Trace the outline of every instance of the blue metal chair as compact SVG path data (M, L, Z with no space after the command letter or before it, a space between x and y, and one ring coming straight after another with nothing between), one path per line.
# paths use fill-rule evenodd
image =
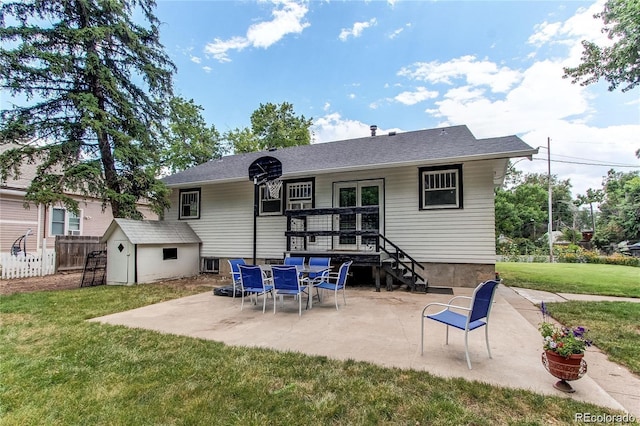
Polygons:
M283 266L279 265L274 265L271 267L274 290L274 315L276 311L277 296L292 296L297 297L299 305L299 315L301 315L302 309L302 294L306 292L307 286L302 284L299 277L298 268L293 265L287 265Z
M284 265L291 266L300 266L300 267L304 266L305 257L285 257L284 261Z
M306 279L310 286L315 286L318 299L321 303L320 294L316 286L316 285L323 280L323 276L329 273L330 268L331 258L327 257L311 257L309 260L309 267L326 267L326 271L320 272L308 272ZM310 289L310 297L314 297L313 296Z
M241 284L240 275L239 265L246 265L245 260L240 258L238 259L227 259L230 266L231 275L233 286L233 299L236 295L236 287L240 288Z
M468 332L484 326L485 328L485 337L489 358L492 358L489 345L488 330L488 323L496 287L500 282L493 280L489 280L478 285L475 289L472 296L457 296L451 299L446 304L434 302L426 305L422 311L421 320L421 354L424 354L424 327L425 319L429 319L437 321L446 325L446 344L448 344L449 326L452 326L465 332L465 352L468 368L472 369L468 349ZM466 307L452 304L455 299L466 299L471 301L470 306ZM440 306L446 308L436 313L428 315L426 313L427 309L432 306ZM467 312L465 315L454 311L452 309L462 310Z
M334 298L337 311L339 308L337 298L338 291L342 290L344 304L346 305L345 289L349 268L353 262L349 261L343 263L340 267L338 273L333 273L325 274L320 282L315 287L319 289L329 290L334 292Z
M242 298L241 311L243 307L245 295L255 295L257 304L258 296L263 295L263 313L265 312L266 306L266 295L269 294L273 295L273 286L265 283L263 272L260 266L239 265L242 294Z

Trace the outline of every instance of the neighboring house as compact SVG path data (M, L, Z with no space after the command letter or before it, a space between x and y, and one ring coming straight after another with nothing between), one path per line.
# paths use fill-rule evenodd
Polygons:
M165 221L187 221L202 241L201 256L218 259L222 269L224 259L242 257L249 261L264 262L281 259L287 254L304 256L329 255L336 261L349 258L357 265L373 269L372 277L379 279L380 274L402 281L401 273L395 275L390 258L400 252L404 269L415 270L432 286L474 286L479 282L495 276L494 187L502 185L509 158L529 157L538 152L515 135L477 140L466 126L459 126L376 136L372 125L372 136L354 139L223 157L164 178L164 182L172 189L171 207L165 214ZM264 183L262 178L268 176L272 180L281 173L281 187Z
M127 284L146 283L163 280L198 275L200 262L199 255L201 240L185 222L171 222L123 219L114 219L109 226L100 241L107 244L107 284Z
M14 242L30 230L29 234L26 238L27 252L31 253L38 251L42 248L42 241L46 239L47 248L54 248L55 237L59 235L88 236L102 236L113 218L109 205L103 212L102 204L100 200L90 198L86 199L81 196L73 196L79 203L79 214L75 214L61 205L47 206L30 204L25 208L25 200L26 190L35 175L37 164L24 164L21 168L21 175L19 179L9 179L5 182L0 182L0 252L9 252ZM145 206L140 207L146 219L157 219L157 215ZM8 149L10 145L0 145L0 151Z

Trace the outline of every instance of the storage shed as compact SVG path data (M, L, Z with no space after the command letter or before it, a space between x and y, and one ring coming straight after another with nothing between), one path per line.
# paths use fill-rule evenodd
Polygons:
M147 283L162 280L193 276L199 273L200 248L201 240L186 222L174 222L122 219L118 218L113 220L100 241L107 243L107 284L126 284Z

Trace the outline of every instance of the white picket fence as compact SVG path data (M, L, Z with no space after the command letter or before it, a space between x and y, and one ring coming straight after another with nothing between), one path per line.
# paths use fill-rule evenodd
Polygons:
M23 255L25 254L12 255L9 253L0 253L0 261L1 279L7 279L22 278L55 274L56 257L54 249L43 249L40 253Z

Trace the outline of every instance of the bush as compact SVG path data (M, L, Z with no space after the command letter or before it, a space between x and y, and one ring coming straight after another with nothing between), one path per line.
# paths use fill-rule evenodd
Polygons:
M578 246L572 245L557 250L557 256L558 262L565 263L583 263L606 264L628 266L640 267L640 258L625 256L619 253L616 253L610 256L601 256L597 253L593 251L585 250Z

